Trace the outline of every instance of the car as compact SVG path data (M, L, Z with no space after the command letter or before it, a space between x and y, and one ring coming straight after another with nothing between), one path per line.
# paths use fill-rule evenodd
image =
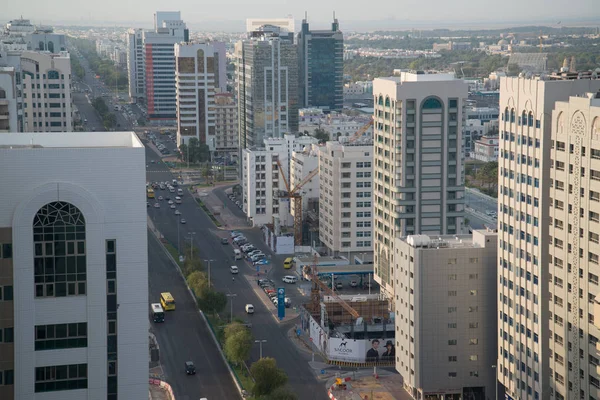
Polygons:
M183 218L180 220L181 224L186 224L186 220Z
M226 238L221 238L221 244L225 245L229 244L229 240Z
M246 240L246 237L240 234L240 235L235 236L233 240L233 241L237 243L238 242L242 240Z
M271 293L276 295L276 293L275 289L271 286L266 286L264 287L263 288L264 292L268 295Z
M186 362L185 363L185 370L187 375L193 375L196 373L196 369L194 364L192 361L188 361Z
M239 206L242 204L238 201L236 201L235 204Z
M283 277L282 280L285 283L294 284L297 282L297 278L295 276L287 275Z
M175 215L181 215L181 212L178 210L176 210L175 213Z
M170 207L172 209L176 209L176 205L175 204L171 204Z
M150 203L148 201L147 203L147 207L150 207Z
M257 284L261 287L265 286L270 284L269 280L265 279L259 279L257 282Z
M340 281L336 282L335 287L336 285L336 290L339 290L343 288L343 286L342 282L338 282Z
M257 249L253 250L252 250L247 253L247 256L250 257L255 254L261 253L261 251Z
M253 314L254 312L254 306L251 304L246 304L245 306L245 310L247 314Z
M233 265L234 266L230 266L230 270L231 274L238 274L239 272L239 270L237 266Z
M248 243L247 239L244 238L243 240L237 242L236 244L239 245L243 245Z
M266 265L270 263L271 262L267 259L260 259L258 260L253 262L254 267L255 266L260 265Z
M154 206L156 208L160 208L160 204L159 203L155 203Z
M272 297L274 298L271 298L272 303L276 306L278 306L278 298L276 297Z
M161 196L159 196L158 200L161 201L163 200L163 197Z
M261 253L253 255L251 258L250 258L252 262L256 262L257 261L265 258L266 256L263 254Z
M168 204L170 205L174 204L173 200L168 200Z
M234 238L243 234L239 231L234 231L236 230L230 232L231 239L232 238Z
M350 283L350 286L354 288L357 287L358 287L358 282L356 280L352 280Z

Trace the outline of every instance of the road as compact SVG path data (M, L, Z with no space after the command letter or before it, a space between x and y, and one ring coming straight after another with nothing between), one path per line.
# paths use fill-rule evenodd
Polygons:
M203 322L199 316L195 302L191 298L183 281L174 266L161 247L155 235L150 233L148 237L149 247L149 290L150 302L158 302L162 291L170 291L177 301L176 310L166 314L165 323L151 323L153 332L156 336L159 343L161 362L166 373L166 381L170 383L178 400L196 400L203 397L214 399L236 399L240 397L236 387L211 338L209 329ZM186 375L184 367L185 362L192 360L196 366L198 372L193 376Z
M182 249L187 236L199 249L202 258L212 260L211 275L212 284L220 291L236 295L233 299L233 314L252 323L252 332L256 340L268 340L263 345L263 355L276 358L279 367L285 370L289 378L289 385L300 399L314 399L318 400L327 398L323 385L318 382L308 366L309 356L298 351L287 339L287 331L294 325L294 321L284 324L278 324L264 305L256 296L248 282L240 276L233 282L228 266L237 265L242 271L252 271L244 261L234 261L232 245L221 245L220 237L228 237L229 233L216 228L208 217L197 205L190 195L186 194L178 208L188 223L180 225L178 216L174 215L174 211L163 201L160 208L148 207L149 214L158 230L172 243L177 247L178 242ZM171 181L173 177L164 164L153 164L149 161L160 159L155 152L147 147L146 153L148 165L147 181ZM272 256L272 265L268 266L270 277L277 282L281 282L281 277L286 274L281 267L284 256ZM245 231L245 236L258 248L270 254L261 239L260 230L253 228ZM255 306L255 315L245 315L244 306L249 303ZM259 347L257 343L252 350L250 362L259 359ZM292 301L294 302L294 290L290 284L286 289L291 292ZM157 195L167 196L168 191L159 191ZM220 189L217 194L225 201L224 195ZM227 306L227 313L231 306L230 302Z
M497 212L497 200L478 191L469 188L465 188L465 204L468 208L466 214L470 222L470 226L474 229L484 229L486 226L492 228L497 226L497 219L492 218L485 213L489 211Z

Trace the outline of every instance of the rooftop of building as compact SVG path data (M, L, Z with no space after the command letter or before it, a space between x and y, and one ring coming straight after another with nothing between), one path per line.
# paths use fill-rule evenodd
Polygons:
M134 132L67 132L63 133L10 133L0 135L0 149L46 148L143 148L143 145Z
M397 83L412 82L422 82L445 81L452 81L456 80L454 73L443 73L435 71L407 70L401 70L398 75L395 76L378 78L377 79L389 80Z
M450 235L409 235L398 239L407 243L413 247L435 250L449 248L453 249L458 248L481 248L481 242L474 239L474 234L485 235L496 235L497 233L491 230L477 230L472 234Z

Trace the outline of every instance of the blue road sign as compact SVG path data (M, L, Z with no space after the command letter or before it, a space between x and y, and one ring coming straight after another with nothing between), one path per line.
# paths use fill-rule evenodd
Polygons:
M285 288L279 288L277 289L278 307L278 316L281 321L285 316Z

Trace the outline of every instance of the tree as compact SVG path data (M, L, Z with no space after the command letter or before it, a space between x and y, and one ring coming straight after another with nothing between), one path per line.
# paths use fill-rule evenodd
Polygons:
M209 179L212 175L212 172L211 165L207 163L202 167L201 174L205 181L209 181Z
M107 113L109 114L105 114L103 118L103 124L106 129L110 129L115 127L117 123L117 120L115 114L111 113Z
M141 117L139 117L137 121L138 125L140 126L144 126L146 125L146 121L145 118Z
M478 171L476 176L478 180L479 180L484 184L488 184L488 190L492 191L492 189L496 187L498 182L498 162L494 161L490 162L484 164Z
M330 140L330 136L329 135L324 129L320 128L316 128L313 135L319 142L320 143L326 142L326 141Z
M208 281L206 275L200 271L195 271L188 275L187 280L188 285L193 292L197 298L203 297L208 290L209 292Z
M295 393L294 393L287 387L282 387L284 386L276 388L270 395L264 396L264 400L298 400L298 398Z
M208 289L198 298L198 304L200 308L212 314L220 313L225 307L227 303L227 296L223 293Z
M253 363L250 369L251 374L255 381L252 391L253 396L259 396L268 395L274 392L276 389L285 385L288 379L285 371L277 367L275 359L267 357L268 358L263 358Z
M188 146L184 143L182 143L179 147L180 152L179 157L181 160L187 162L188 160Z
M101 116L103 116L107 114L109 110L105 103L103 99L99 97L97 97L92 101L92 105L97 111L100 115Z
M521 71L521 68L517 65L519 64L512 63L510 64L508 64L508 68L507 73L508 76L518 76Z
M232 322L234 323L227 324L224 329L224 335L225 339L226 339L233 336L239 332L246 330L247 330L246 326L239 322Z
M240 364L247 360L250 354L253 342L253 338L251 333L247 328L236 332L228 337L225 338L224 351L227 359L236 364Z

